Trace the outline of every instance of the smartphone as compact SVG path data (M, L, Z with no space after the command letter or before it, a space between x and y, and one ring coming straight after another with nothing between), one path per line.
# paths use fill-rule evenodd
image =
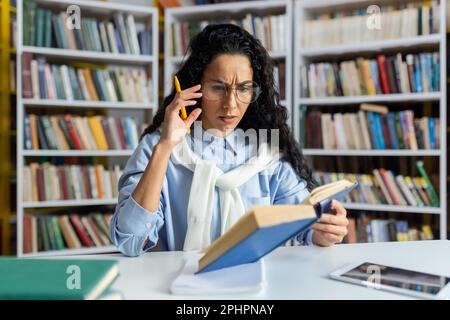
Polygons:
M392 292L416 297L424 299L450 299L450 276L427 273L380 264L368 262L354 262L331 273L330 278L354 284L365 286L369 288L388 291Z

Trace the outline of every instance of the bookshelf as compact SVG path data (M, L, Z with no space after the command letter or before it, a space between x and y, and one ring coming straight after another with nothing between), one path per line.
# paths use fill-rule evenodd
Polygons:
M66 209L73 213L77 209L93 210L97 207L105 206L109 207L117 204L117 198L99 198L68 200L24 201L24 171L25 166L42 158L54 160L77 159L84 162L93 160L98 164L105 166L118 164L122 167L133 152L133 148L127 148L102 150L76 149L63 150L51 149L46 150L25 148L25 115L35 113L55 115L71 114L85 116L91 114L117 118L128 116L137 119L136 130L139 134L144 123L148 123L158 106L158 75L159 69L158 48L159 44L158 21L158 11L155 7L91 0L35 0L38 7L51 11L55 17L60 12L65 12L69 5L77 5L82 13L82 19L87 18L95 20L101 33L100 24L110 22L116 14L131 15L136 22L136 31L138 24L145 25L145 31L151 30L149 41L136 43L142 54L126 52L124 42L124 50L112 51L113 45L109 45L110 50L104 50L108 46L103 43L103 51L84 48L57 48L53 46L35 46L24 42L24 5L27 0L17 0L17 7L17 76L17 181L17 256L46 256L111 252L117 251L114 245L106 245L73 249L65 249L24 252L24 216L30 214L37 219L41 219L40 211L47 210L53 211ZM98 68L98 70L111 70L108 68L142 68L150 80L144 88L149 92L149 102L132 102L121 99L80 100L74 99L66 100L58 97L54 99L24 98L23 91L23 54L35 57L44 57L49 63L71 65L75 68ZM145 42L151 49L151 54L144 53ZM126 32L130 30L128 22L126 22ZM117 33L124 31L115 26ZM89 33L83 29L84 34ZM107 42L111 44L111 38Z
M292 89L292 77L291 73L293 60L292 55L292 19L293 13L292 6L292 2L288 0L280 0L278 1L247 1L228 3L210 4L195 6L168 8L165 11L165 15L164 26L165 30L172 30L170 26L181 24L179 23L206 21L210 22L223 21L224 17L238 20L243 19L249 13L256 17L264 17L270 15L286 15L283 27L284 32L280 31L284 36L285 50L268 50L271 57L274 61L284 63L285 74L284 78L280 77L280 83L284 82L285 97L281 97L281 104L288 108L289 121L291 121ZM170 48L171 37L167 31L164 35L164 94L168 95L173 85L173 75L176 71L179 65L184 59L184 55L171 55Z
M0 70L2 70L0 77L0 144L4 150L0 158L0 232L1 236L0 241L1 245L0 250L0 254L6 255L10 254L10 241L11 229L10 220L12 208L10 198L11 183L13 168L11 165L11 140L13 133L10 123L12 98L13 92L10 85L10 62L14 57L14 49L11 45L12 34L10 28L11 17L15 14L15 8L10 5L10 0L0 0L0 32L1 36L0 43Z
M440 149L411 150L405 149L383 150L377 149L373 150L303 149L303 153L310 158L327 156L340 157L357 157L363 161L370 163L372 159L379 157L423 157L427 161L439 163L439 195L440 207L420 207L389 205L374 205L358 203L349 203L345 205L349 209L359 211L369 211L393 213L400 212L415 214L430 214L439 216L439 239L447 239L446 170L447 157L446 137L447 119L446 82L446 1L438 1L440 5L438 32L416 36L407 36L393 39L365 41L351 43L311 46L303 47L304 43L309 43L303 37L302 28L303 22L318 14L336 11L365 10L371 3L365 0L340 0L332 2L321 0L295 1L294 12L294 83L299 85L294 86L293 120L294 124L294 133L300 142L300 121L301 111L304 107L311 111L318 107L325 113L329 113L326 108L333 108L337 106L343 108L353 108L362 103L381 103L391 106L407 105L411 103L413 111L420 104L434 104L438 106L440 122ZM301 66L306 66L312 63L352 60L362 56L372 58L379 54L394 55L399 52L403 54L416 53L423 51L429 52L431 50L438 52L440 63L440 71L439 91L422 93L406 93L346 96L311 97L305 96L300 84L302 80L301 71ZM431 3L427 1L388 1L380 2L380 5L417 3Z

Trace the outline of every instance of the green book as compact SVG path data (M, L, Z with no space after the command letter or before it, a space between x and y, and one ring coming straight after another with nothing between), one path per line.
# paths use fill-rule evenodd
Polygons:
M44 39L43 46L47 47L51 47L52 41L52 17L53 15L51 11L49 10L45 10L44 13L45 20L44 21Z
M26 45L32 46L36 46L36 11L37 9L36 2L32 1L28 3L28 9L29 37L29 41Z
M99 298L111 285L119 275L118 264L117 260L79 259L34 259L0 258L0 299L45 300L67 300L71 299L80 300L93 300Z
M38 235L41 239L41 246L38 251L47 251L51 250L49 237L47 229L46 220L46 216L41 216L38 218L39 230Z
M59 226L58 219L56 216L51 216L50 218L51 220L54 233L55 237L57 250L61 250L66 248L64 244L64 242L61 230Z
M29 17L29 13L30 9L29 6L29 2L25 1L23 4L23 44L26 45L30 45L30 30L29 25L30 27Z
M47 231L49 242L49 246L50 250L57 250L56 240L54 231L50 216L45 216L45 220Z
M44 45L44 36L45 32L44 27L45 27L44 23L45 17L45 10L41 9L42 8L37 8L36 13L36 23L35 27L36 33L36 41L35 45L39 47L43 47Z
M416 161L416 166L419 172L424 179L427 185L427 191L431 199L432 206L437 207L441 206L440 205L439 197L438 197L436 192L423 166L423 161Z

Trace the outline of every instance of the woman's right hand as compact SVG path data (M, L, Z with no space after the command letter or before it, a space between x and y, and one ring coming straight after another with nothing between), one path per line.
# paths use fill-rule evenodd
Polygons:
M193 106L198 102L192 99L202 98L202 93L198 92L202 86L200 84L181 91L182 92L177 93L171 103L167 107L165 111L165 116L162 128L160 143L172 148L179 143L180 143L188 131L188 129L201 113L202 109L198 108L194 109L184 121L180 116L180 111L183 106Z

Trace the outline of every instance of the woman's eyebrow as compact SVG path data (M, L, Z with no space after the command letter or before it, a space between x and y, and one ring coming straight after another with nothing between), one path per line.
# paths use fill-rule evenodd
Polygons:
M218 79L210 79L209 81L215 82L223 84L225 84L229 85L229 84L222 80ZM251 82L253 81L251 80L247 80L243 81L235 85L237 86L250 83Z

